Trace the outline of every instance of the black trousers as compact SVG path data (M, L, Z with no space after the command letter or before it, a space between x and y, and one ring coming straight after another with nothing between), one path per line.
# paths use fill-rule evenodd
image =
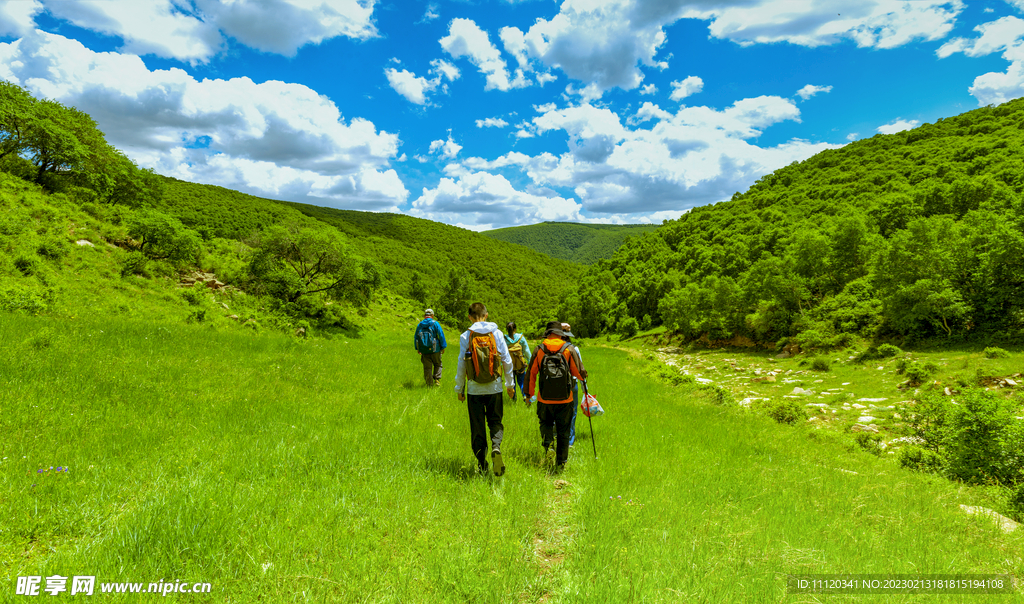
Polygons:
M540 429L545 449L549 448L554 440L556 446L556 465L564 465L568 458L570 439L570 430L572 423L574 406L571 399L563 404L553 404L537 403L537 413L540 425Z
M489 452L495 449L500 450L503 434L503 397L501 392L495 394L483 395L467 395L467 402L470 422L471 438L471 446L481 468L488 468L487 457ZM491 446L487 447L487 432L488 428L491 436Z

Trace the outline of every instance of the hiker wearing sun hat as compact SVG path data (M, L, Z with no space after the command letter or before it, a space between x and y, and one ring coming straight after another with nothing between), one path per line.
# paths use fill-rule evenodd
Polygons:
M442 371L442 357L446 346L446 342L443 330L438 322L433 317L435 312L429 308L424 311L424 319L418 324L414 336L414 346L420 356L423 369L424 380L427 386L440 386Z
M563 340L564 334L561 321L552 321L547 323L545 337L535 351L530 365L525 395L536 401L543 447L546 455L555 444L555 471L561 471L568 459L569 449L569 435L573 412L573 401L571 389L571 378L586 379L587 373L578 356L574 353L572 344Z

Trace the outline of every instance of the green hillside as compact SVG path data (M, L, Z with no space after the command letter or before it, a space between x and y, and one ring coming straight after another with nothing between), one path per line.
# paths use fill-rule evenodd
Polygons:
M1024 99L993 107L986 107L908 131L858 141L777 170L728 202L697 208L644 237L630 240L609 259L592 267L578 293L561 308L585 334L614 330L630 333L639 327L662 324L688 338L728 339L736 335L768 343L790 338L807 346L840 346L856 337L894 339L902 342L928 339L1024 342Z
M537 224L497 229L484 232L484 235L498 240L521 245L553 257L585 265L591 265L599 260L611 257L627 238L634 237L656 230L658 225L621 225L587 224L560 222L546 222Z

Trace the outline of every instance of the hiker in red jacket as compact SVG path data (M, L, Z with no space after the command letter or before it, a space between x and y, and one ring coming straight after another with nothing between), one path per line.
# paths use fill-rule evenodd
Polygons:
M558 320L547 323L545 337L534 353L530 366L525 395L538 402L537 412L545 455L549 454L553 440L555 444L555 472L562 471L568 458L571 422L573 413L572 377L585 381L587 373L572 344L563 340L564 333Z

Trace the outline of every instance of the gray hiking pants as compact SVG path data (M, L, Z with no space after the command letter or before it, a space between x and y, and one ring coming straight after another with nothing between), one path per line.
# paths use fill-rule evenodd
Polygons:
M423 366L424 378L426 385L431 386L435 385L435 383L439 385L442 375L442 352L427 354L421 354L421 362Z

